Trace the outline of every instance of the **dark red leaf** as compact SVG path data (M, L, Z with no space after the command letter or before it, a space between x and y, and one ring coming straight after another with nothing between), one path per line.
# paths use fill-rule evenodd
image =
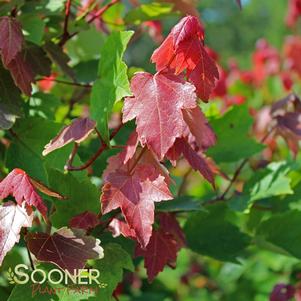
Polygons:
M207 150L209 147L213 146L216 142L216 136L215 134L208 123L208 122L205 116L199 107L195 107L197 108L190 109L186 109L182 111L184 120L188 126L191 133L194 137L199 148L203 150Z
M186 139L182 138L181 139L177 139L174 146L170 149L167 155L168 159L175 161L176 161L182 153L190 165L194 170L198 170L206 180L208 180L214 187L214 169L215 165L211 164L211 162L200 152L196 152L186 140Z
M270 296L270 301L286 301L291 300L294 296L295 292L295 288L293 286L284 284L277 284L273 289L273 290Z
M34 81L35 74L33 73L32 68L25 59L24 54L21 52L17 54L15 58L10 61L10 62L6 67L10 72L12 76L17 87L19 87L22 92L30 97L32 89L31 85Z
M72 142L80 143L81 142L85 140L95 128L96 126L96 122L86 117L87 118L78 118L74 119L72 123L69 125L63 128L59 134L47 144L44 148L43 155L45 156L51 152L64 146Z
M44 233L28 233L25 238L29 249L36 257L40 261L54 263L61 268L67 270L73 274L75 269L83 269L88 259L97 259L103 257L103 250L100 246L100 241L90 236L86 236L84 230L63 228L51 235Z
M6 16L0 18L0 47L1 55L3 63L6 67L10 64L12 60L16 58L17 54L21 52L22 48L23 40L23 36L21 26L19 22L14 18Z
M95 228L99 223L99 221L98 216L94 213L87 211L73 217L70 221L69 224L69 226L73 228L77 228L87 230Z
M161 230L153 230L149 243L145 249L142 249L138 244L135 252L136 256L144 256L144 265L146 269L148 278L151 283L155 277L159 272L163 271L164 266L170 263L176 262L177 254L177 242L172 235Z
M219 77L218 69L214 61L208 54L203 44L204 35L202 26L196 17L192 16L187 16L180 21L171 31L171 32L159 48L155 50L151 58L152 62L156 63L156 67L157 71L167 70L171 70L177 75L187 69L187 74L188 78L196 87L197 94L202 100L207 101L211 92L215 85L215 82Z
M1 181L0 186L0 199L3 199L10 195L12 195L20 206L25 201L27 205L36 207L41 213L45 217L47 212L47 208L43 202L42 198L38 195L31 181L31 179L26 173L26 172L20 169L15 169L9 173L6 178Z
M158 157L161 160L173 144L176 138L182 136L185 125L182 113L182 109L192 108L196 107L196 96L194 92L194 87L188 83L171 74L159 74L153 75L143 72L137 74L132 78L131 87L134 97L130 97L126 98L123 110L123 123L136 118L138 138L142 146L147 145Z
M144 247L148 244L152 230L152 225L154 221L154 202L159 202L163 200L171 200L172 196L165 181L165 179L155 167L149 164L137 163L135 157L129 161L126 165L120 165L121 159L119 155L110 158L109 165L104 174L104 179L105 183L101 200L103 213L105 214L115 209L120 208L129 227L135 231L135 235L140 244Z
M26 205L23 203L22 207L10 201L11 202L7 202L0 207L0 266L5 256L13 247L20 239L20 232L22 227L31 227L33 219L33 215L30 208L25 208Z

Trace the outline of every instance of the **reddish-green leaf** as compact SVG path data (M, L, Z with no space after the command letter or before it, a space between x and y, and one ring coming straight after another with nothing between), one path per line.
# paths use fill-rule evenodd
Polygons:
M45 146L43 153L44 156L57 149L61 148L66 145L72 142L80 143L81 142L85 140L95 128L96 126L96 122L88 118L75 118L71 124L63 128L60 133Z

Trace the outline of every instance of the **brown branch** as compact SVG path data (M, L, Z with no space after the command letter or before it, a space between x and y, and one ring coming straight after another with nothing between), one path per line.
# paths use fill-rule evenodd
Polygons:
M219 197L214 201L221 201L225 199L225 197L230 190L240 174L242 170L248 162L250 160L247 158L243 160L234 173L234 174L229 184L225 190L220 197ZM260 141L260 143L264 143L273 132L276 128L275 126L273 127L272 127Z
M66 2L65 11L65 15L64 24L63 33L61 39L59 43L59 46L63 46L69 38L70 35L68 31L68 25L69 21L70 13L71 4L72 0L67 0Z
M88 19L88 23L92 23L95 19L99 18L112 6L120 2L120 0L112 0L112 1L97 11L94 15L89 21Z
M65 166L65 170L70 171L81 171L86 169L93 164L98 157L109 147L103 140L97 129L96 132L100 138L100 139L102 142L101 146L99 148L95 154L85 163L80 166L77 167L73 166L72 165L75 155L77 152L78 147L74 146L74 147L70 156ZM122 127L124 125L122 124L114 130L111 134L110 136L110 140L112 140L117 134Z
M92 16L90 20L87 21L88 24L92 23L95 19L99 18L111 7L116 4L120 2L120 0L112 0L112 1L100 9ZM69 35L68 38L65 42L65 43L70 39L79 34L79 31L77 31Z
M187 182L188 178L192 171L192 168L189 168L185 173L183 177L183 179L179 188L178 191L177 195L180 196L183 194L184 190L186 187Z
M92 85L90 84L84 84L76 82L72 82L61 80L49 78L42 77L44 78L39 78L35 80L38 81L47 80L51 81L61 84L75 86L86 88L92 88Z

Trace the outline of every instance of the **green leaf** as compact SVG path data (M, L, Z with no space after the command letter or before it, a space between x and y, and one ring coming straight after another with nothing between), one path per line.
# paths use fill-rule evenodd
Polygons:
M100 192L95 185L92 184L89 177L82 181L78 180L73 174L64 174L59 171L54 169L50 169L48 173L49 180L49 184L51 188L67 198L66 200L58 200L54 199L54 202L56 209L54 213L51 217L51 220L54 226L58 228L65 226L71 218L87 210L96 213L96 214L100 212Z
M98 73L99 79L97 79L92 88L91 103L91 110L92 118L97 121L97 126L107 144L109 144L109 138L108 121L115 101L122 99L123 97L131 95L127 73L127 66L122 60L126 47L133 33L132 31L125 31L123 32L113 32L106 41L101 50L101 56L99 64Z
M185 224L184 231L186 235L187 243L188 247L194 251L203 255L205 255L224 261L237 262L237 258L249 244L250 240L248 236L240 231L238 227L229 222L226 218L226 207L223 205L210 205L210 212L199 212L190 216Z
M291 169L291 165L285 162L274 162L270 164L264 169L257 171L247 183L245 184L244 189L242 194L233 198L230 202L230 207L234 209L234 210L243 211L250 207L256 201L276 196L291 194L294 194L290 184L292 180L288 177L288 173Z
M42 156L42 152L46 144L59 132L62 127L62 125L49 120L36 117L30 117L25 119L19 119L13 129L15 135L8 149L6 159L6 164L9 169L18 168L24 169L29 175L47 185L48 184L47 169L52 168L56 168L62 171L64 170L64 166L72 149L72 145L71 144L46 157ZM78 178L86 177L86 172L80 172L75 174ZM82 164L78 156L76 156L76 164Z
M19 89L15 85L8 71L6 70L0 64L0 128L5 129L9 129L15 122L17 117L21 117L23 115L22 110L22 101Z
M173 8L173 4L167 3L160 3L154 2L147 4L143 4L127 13L124 19L126 23L134 24L137 25L145 21L156 20L157 20L176 14L172 12Z
M51 72L51 62L49 58L47 57L46 53L43 49L43 48L39 47L34 44L28 42L24 50L24 55L26 60L30 65L32 70L35 74L45 76L49 76Z
M23 14L20 20L21 21L22 27L24 34L25 39L38 45L41 45L44 33L45 25L44 21L39 18L38 16L29 14Z
M301 259L301 229L300 225L301 215L301 211L296 210L292 210L284 213L276 215L267 220L262 222L259 226L257 233L258 236L264 238L264 240L280 248L285 251L291 255Z
M203 210L205 209L201 207L201 204L196 200L198 199L188 196L180 196L168 202L164 202L156 203L156 209L157 211L168 212L183 212L196 211Z
M208 150L208 155L212 157L217 163L224 162L235 162L241 159L247 158L263 150L264 146L258 143L249 137L249 130L253 122L252 118L248 112L248 108L243 105L239 106L236 106L226 113L220 118L211 121L210 124L213 128L217 136L217 144Z
M55 119L55 113L58 107L60 106L61 102L57 97L52 94L38 92L34 94L33 94L31 98L30 99L30 115L35 116L39 116L53 120Z
M48 0L46 5L46 8L52 12L54 12L62 10L64 6L64 1L60 0Z
M104 246L104 258L96 261L94 267L100 271L100 282L108 285L104 288L100 288L98 292L96 297L89 299L89 301L97 301L95 300L109 301L113 300L112 294L119 282L121 282L123 278L123 270L126 269L133 272L134 268L130 255L119 245L115 243L111 243Z
M54 63L58 65L62 72L69 76L72 80L76 81L74 70L67 64L71 60L70 59L66 53L57 45L49 41L44 45L44 49L48 54L50 58Z
M273 196L277 196L281 195L292 194L293 191L290 186L291 179L287 175L290 170L290 165L285 162L274 162L270 164L262 171L257 171L252 178L246 185L246 189L250 191L250 201L253 202L257 200L262 199Z

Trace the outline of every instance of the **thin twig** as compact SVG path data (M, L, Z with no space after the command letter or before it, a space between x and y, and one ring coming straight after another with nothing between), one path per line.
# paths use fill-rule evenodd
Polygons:
M86 169L93 164L98 157L109 147L102 139L100 133L97 131L96 131L98 134L102 142L101 146L99 148L95 154L85 163L78 167L72 166L73 160L77 152L77 148L74 147L70 157L69 158L65 166L65 170L72 171L81 171ZM122 128L123 124L119 126L111 133L110 138L111 141L117 134L121 128Z
M64 25L62 37L59 43L60 47L61 45L62 47L69 38L68 25L69 21L70 13L71 4L72 0L67 0L66 3L65 10L65 14Z
M221 195L221 196L216 199L221 201L225 199L225 197L230 190L240 174L242 170L248 162L250 160L247 158L243 160L234 173L234 174L229 184L225 190ZM277 127L272 127L260 141L260 143L264 143L267 139L272 133L275 129Z
M44 78L39 78L35 80L38 81L47 80L51 81L61 84L75 86L86 88L92 88L92 84L84 84L76 82L72 82L61 80L49 78L42 77Z
M87 22L89 24L91 23L98 18L99 18L111 7L116 4L120 2L120 0L112 0L112 1L97 11ZM66 44L67 40L68 40L72 38L78 34L79 34L79 31L77 31L69 35L68 38L65 42Z
M177 195L180 196L182 195L186 186L188 178L192 171L192 168L189 168L185 173L183 177L183 179L179 188L178 191Z

